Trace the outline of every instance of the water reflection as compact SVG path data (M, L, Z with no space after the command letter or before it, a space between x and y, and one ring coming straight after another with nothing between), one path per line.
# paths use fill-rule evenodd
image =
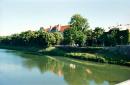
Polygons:
M123 67L111 65L95 66L97 65L84 65L68 61L62 60L44 56L39 56L30 54L22 53L20 54L19 54L22 58L26 58L25 59L23 62L23 66L30 70L36 68L38 68L41 73L44 74L46 72L51 72L59 76L60 77L64 77L64 79L68 84L69 85L114 85L116 83L126 80L130 78L130 69Z
M29 53L15 51L1 50L0 48L0 85L114 85L114 84L125 80L130 79L130 68L126 67L112 65L108 65L104 64L105 65L100 65L92 63L88 63L82 64L74 62L71 61L65 58L58 57L54 57L46 56L36 55Z

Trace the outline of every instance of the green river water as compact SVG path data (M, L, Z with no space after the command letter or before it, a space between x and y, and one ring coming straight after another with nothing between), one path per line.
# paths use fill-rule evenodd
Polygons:
M55 57L40 55L33 54L31 53L16 51L4 49L0 49L0 85L113 85L120 82L130 79L130 67L121 66L117 65L103 64L94 63L90 62L76 60L62 57Z

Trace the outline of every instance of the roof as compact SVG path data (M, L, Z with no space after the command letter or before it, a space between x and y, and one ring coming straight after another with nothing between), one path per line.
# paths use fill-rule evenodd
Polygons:
M66 31L65 30L70 28L70 26L68 25L64 25L66 26L61 26L59 31L62 32Z
M52 27L51 25L50 27L45 29L46 32L53 32L57 31L64 32L65 30L70 28L70 25L66 25L60 26L61 25L56 25Z

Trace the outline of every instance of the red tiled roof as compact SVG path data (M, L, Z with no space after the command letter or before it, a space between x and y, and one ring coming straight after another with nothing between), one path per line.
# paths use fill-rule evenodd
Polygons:
M70 28L70 26L68 25L61 26L59 25L55 25L55 26L48 28L45 29L46 32L48 32L55 29L56 30L60 31L61 32L65 32L63 31Z
M70 28L70 26L68 25L64 25L66 26L61 26L60 28L60 32L65 32L63 31Z

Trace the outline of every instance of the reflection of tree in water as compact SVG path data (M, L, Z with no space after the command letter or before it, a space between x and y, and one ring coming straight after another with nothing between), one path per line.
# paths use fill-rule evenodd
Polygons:
M130 78L130 76L129 72L122 69L118 69L120 68L109 66L108 68L106 65L102 66L98 66L84 65L79 64L75 63L72 64L72 62L68 61L59 60L51 58L46 57L44 56L40 56L28 54L21 54L21 56L25 58L24 63L23 61L24 66L25 66L29 69L38 68L42 74L43 73L49 71L54 73L58 75L59 76L64 76L64 80L66 80L66 82L70 85L89 85L90 83L90 81L94 81L95 85L96 84L104 85L104 81L108 81L110 85L118 82L123 81ZM129 76L128 77L128 78L125 77Z
M45 57L47 56L41 57L40 58L36 56L31 56L31 58L29 59L25 59L27 60L23 61L24 66L26 66L29 70L30 68L30 70L34 68L38 68L41 73L43 73L49 71L54 73L59 74L59 76L63 75L62 71L63 63L59 63L58 61Z

